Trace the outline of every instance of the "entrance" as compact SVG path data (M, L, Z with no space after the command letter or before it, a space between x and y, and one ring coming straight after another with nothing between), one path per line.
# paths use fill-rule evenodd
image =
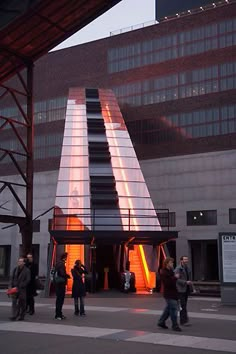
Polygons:
M192 263L193 281L219 281L218 257L218 251L217 240L198 240L194 241L190 241L191 249Z
M96 249L96 261L97 281L97 285L98 289L104 289L105 278L105 274L107 271L108 281L108 288L111 289L115 288L118 289L119 287L119 283L120 261L120 254L119 250L120 246L116 245L98 245Z

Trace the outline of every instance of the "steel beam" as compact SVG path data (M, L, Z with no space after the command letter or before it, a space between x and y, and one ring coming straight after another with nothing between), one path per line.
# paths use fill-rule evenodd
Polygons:
M26 162L26 171L23 169L22 164L19 163L15 157L20 153L11 150L4 149L4 153L3 160L5 156L10 156L16 168L16 171L19 173L25 184L21 184L22 187L26 189L25 205L12 186L15 184L8 181L1 180L2 188L0 188L0 195L7 186L9 189L16 202L20 207L24 214L23 218L16 215L8 216L2 216L0 221L4 223L8 223L12 222L19 225L22 238L23 253L26 254L32 250L33 222L33 171L34 167L33 165L34 159L33 154L34 132L33 96L33 63L26 62L26 73L27 77L25 81L23 80L22 76L19 77L23 89L22 93L11 88L6 87L6 85L2 86L12 97L14 91L14 101L22 116L26 124L22 125L25 127L23 134L26 134L26 144L24 144L23 135L21 136L16 129L14 124L11 118L1 117L0 115L0 120L8 121L8 125L13 131L20 144L25 149L25 154L19 154L25 156ZM26 115L23 109L21 100L19 100L17 94L19 93L26 97L27 110ZM6 96L4 94L0 99Z

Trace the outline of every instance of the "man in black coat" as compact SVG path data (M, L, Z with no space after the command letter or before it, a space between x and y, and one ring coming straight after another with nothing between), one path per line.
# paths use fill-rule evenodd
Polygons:
M163 268L161 271L161 279L163 286L163 295L166 302L166 306L158 322L158 326L165 329L169 329L165 322L168 318L170 316L172 323L172 329L175 331L182 331L178 324L177 318L178 308L178 294L176 286L176 283L179 276L173 272L173 266L174 258L167 257L163 263Z
M56 292L56 304L55 315L55 319L60 320L65 319L65 317L62 312L62 307L63 307L66 289L67 279L71 277L66 272L66 270L65 264L67 257L67 253L62 253L60 261L56 264L55 271L55 275L54 279Z
M26 289L27 285L30 281L30 273L29 269L25 266L25 261L23 257L18 258L18 266L14 268L12 275L10 284L11 288L18 288L15 290L17 290L16 294L12 295L12 315L11 320L20 320L20 321L24 320L26 309Z
M38 266L34 263L33 256L30 252L28 255L27 253L26 265L27 267L30 271L30 281L27 286L27 309L30 315L33 315L35 312L35 304L34 297L37 295L36 290L36 278L38 275Z

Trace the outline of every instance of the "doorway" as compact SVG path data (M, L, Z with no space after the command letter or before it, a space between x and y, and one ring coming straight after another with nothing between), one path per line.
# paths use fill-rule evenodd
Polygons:
M98 245L96 249L96 263L97 281L97 285L98 289L104 289L105 276L105 272L108 272L108 288L111 289L115 289L119 288L119 278L120 266L119 268L120 260L119 246L117 245Z
M217 240L197 240L195 241L190 241L191 253L192 261L192 265L193 281L219 281L218 255L218 247Z

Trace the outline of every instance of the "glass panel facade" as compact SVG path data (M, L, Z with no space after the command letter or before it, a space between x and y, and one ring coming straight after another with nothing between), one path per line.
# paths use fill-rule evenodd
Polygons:
M114 95L111 91L105 90L100 90L100 99L102 107L102 111L106 129L106 134L110 152L112 169L116 182L116 187L119 198L119 206L121 210L126 210L130 209L133 216L131 219L131 225L134 230L153 230L153 228L160 230L159 223L155 213L153 204L151 199L138 162L135 152L134 152L132 157L127 158L126 150L119 147L127 146L133 149L130 137L121 114ZM128 231L127 217L122 218L123 229ZM150 217L143 219L145 215ZM136 209L140 208L140 212Z
M107 54L108 60L108 73L113 73L128 70L139 67L156 63L158 63L182 57L189 56L217 49L228 47L235 45L236 38L235 34L236 30L236 18L206 25L177 33L156 38L132 44L128 46L110 49Z
M114 95L111 90L99 90L99 97L101 105L101 116L91 120L87 97L84 89L71 89L69 94L68 107L66 114L66 118L61 159L58 180L55 205L56 215L63 215L64 225L60 223L61 218L55 217L53 227L68 230L77 230L79 221L89 228L93 226L96 230L104 224L111 228L112 224L106 222L107 214L111 217L110 222L114 221L114 215L117 214L116 223L120 221L120 225L114 225L115 229L130 230L161 230L158 219L137 158L129 135ZM110 206L109 202L114 195L109 188L112 181L117 197L116 207ZM95 127L102 127L105 123L105 129L94 135ZM103 201L97 210L96 206L102 197ZM76 129L73 129L73 122L76 122ZM103 189L99 189L99 183L102 183ZM85 123L87 123L87 129L84 129ZM109 160L104 159L108 154ZM103 158L97 161L96 157ZM66 125L70 121L70 126ZM77 125L80 120L81 124Z
M236 105L227 105L229 106L216 107L208 109L189 112L176 114L167 116L162 116L155 119L135 121L127 123L128 128L132 133L133 140L139 143L152 144L156 144L169 141L188 139L227 134L236 132Z
M218 65L211 66L190 71L179 72L178 74L174 74L151 79L120 86L114 86L113 89L120 104L127 104L133 106L148 105L190 97L198 96L227 90L236 88L236 62L229 62Z
M57 186L56 199L55 204L58 212L62 214L77 214L77 227L81 221L83 225L91 225L90 217L88 218L86 209L90 207L89 174L88 169L89 165L88 154L88 142L87 129L83 129L86 127L87 123L85 99L83 92L76 89L70 90L66 113L66 117L64 133L62 153ZM68 227L68 229L73 229L73 224L75 220L65 217L65 223L64 227Z
M37 124L48 122L65 119L66 105L67 97L57 97L57 98L40 101L34 103L34 123ZM0 116L11 118L20 122L24 122L22 116L19 110L15 107L8 107L4 108L0 108ZM26 114L26 105L22 105L22 109Z

